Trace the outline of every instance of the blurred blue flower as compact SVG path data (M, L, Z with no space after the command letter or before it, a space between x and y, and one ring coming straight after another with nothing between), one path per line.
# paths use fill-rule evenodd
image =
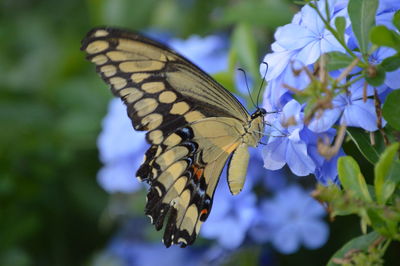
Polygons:
M101 160L104 165L98 173L98 183L109 193L122 192L129 193L139 189L143 186L135 180L135 171L140 165L144 153L148 145L144 142L144 133L133 130L131 122L127 115L125 106L120 99L112 99L110 102L108 112L102 123L103 129L98 138L97 143Z
M257 185L261 184L264 189L269 192L273 192L281 189L285 187L287 182L286 177L286 172L282 170L277 170L275 171L266 169L263 162L262 153L259 149L250 149L250 163L248 167L246 181L250 187L254 187L261 188Z
M119 231L109 244L108 247L95 257L92 265L99 266L144 266L148 265L183 266L191 266L220 265L232 255L232 252L216 245L205 247L204 246L187 248L183 249L178 246L172 246L167 249L159 240L159 243L153 243L145 242L143 238L143 230L138 230L142 225L142 220L131 220L124 223Z
M143 266L164 265L169 266L192 265L190 266L200 265L200 259L204 252L196 249L182 249L177 246L173 246L167 249L161 242L157 243L145 243L136 228L141 225L134 221L129 222L125 223L117 234L113 239L104 253L118 260L121 266Z
M225 38L215 35L211 35L203 38L198 36L192 36L185 40L178 39L174 39L170 40L169 45L171 47L187 58L193 62L202 69L211 74L226 70L228 66L227 49L228 44Z
M143 266L164 265L169 266L198 265L196 260L191 253L189 249L182 249L176 246L171 247L167 250L162 243L154 244L156 243L146 243L139 241L126 238L116 238L113 242L107 252L119 258L123 263L123 265L130 266Z
M271 130L272 130L268 143L263 149L264 167L271 170L281 169L286 163L293 173L299 176L305 176L313 173L315 169L315 165L313 161L309 156L307 152L307 143L300 138L300 133L304 126L302 108L300 104L295 100L291 100L285 105L279 118L272 122Z
M285 254L295 253L302 245L309 249L315 249L320 247L328 241L329 229L325 222L321 219L326 213L322 205L315 200L306 192L298 186L291 186L278 192L274 198L263 201L261 207L258 223L258 230L251 235L257 242L264 242L269 240L278 251Z
M243 242L256 214L256 195L251 191L252 187L250 182L246 182L242 191L237 196L232 196L229 190L227 182L223 174L214 195L213 206L206 223L204 223L200 232L200 236L210 239L216 239L219 245L227 249L234 249L239 247Z

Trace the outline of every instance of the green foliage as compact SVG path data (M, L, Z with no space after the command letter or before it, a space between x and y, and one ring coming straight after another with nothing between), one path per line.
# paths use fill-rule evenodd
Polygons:
M397 50L397 54L393 56L387 58L380 64L376 66L372 66L366 73L366 79L369 84L373 86L379 86L384 82L385 78L385 73L393 71L399 68L400 64L400 34L393 30L388 29L387 27L382 25L378 25L371 28L369 34L370 40L374 45L379 46L384 46L392 48ZM400 12L397 12L393 19L394 26L398 23L399 17Z
M369 84L375 87L382 85L385 80L386 74L384 68L379 65L376 67L372 67L373 74L368 74L368 68L366 71L366 80L368 83Z
M339 16L335 19L335 26L338 33L338 36L341 41L344 41L345 39L344 37L346 25L346 21L345 17Z
M375 137L375 145L371 145L371 141L369 135L363 130L359 128L349 128L348 127L347 132L351 139L356 145L359 150L368 161L372 164L376 163L378 160L380 155L384 148L383 140L379 134Z
M389 57L386 58L382 61L381 65L384 69L385 71L390 72L398 69L399 67L400 69L400 54L396 54L396 55Z
M352 24L353 31L357 39L362 54L367 54L369 43L369 33L371 29L375 23L375 19L376 11L378 7L378 0L370 0L366 1L362 0L349 0L348 9L349 16Z
M397 50L398 51L400 51L400 41L399 34L393 30L389 30L386 26L380 25L373 27L371 30L370 36L371 42L379 46L385 46L393 48Z
M374 252L375 250L369 248L381 237L375 232L371 232L371 233L354 238L347 243L333 255L327 266L346 265L373 265L375 266L384 264L381 258L381 254Z
M339 158L338 163L338 170L339 178L343 187L343 189L348 191L352 194L351 196L355 198L359 198L361 200L366 202L370 202L371 198L364 178L356 161L352 157L348 156L344 156Z
M364 234L367 230L368 225L375 231L351 240L337 252L333 256L328 265L353 265L350 263L361 263L355 265L377 265L375 264L365 264L361 262L368 261L376 261L378 265L382 265L382 257L391 240L400 240L400 203L400 195L394 191L400 185L400 162L398 157L399 147L399 143L395 143L383 151L375 165L374 170L375 176L373 190L368 187L359 167L356 161L350 156L341 157L338 162L338 168L339 176L343 189L336 186L324 187L320 185L313 194L316 198L329 204L330 214L332 218L339 215L357 214L361 220L361 228ZM377 245L382 242L386 245Z
M252 75L254 77L258 76L259 63L258 59L257 50L257 46L254 39L252 36L253 34L251 28L246 24L238 24L233 31L231 43L232 43L232 49L231 47L232 52L236 54L238 62L240 62L244 69L247 69Z
M396 185L400 183L400 166L399 161L397 157L397 153L399 149L399 143L395 143L388 147L382 154L380 159L377 163L375 167L375 191L377 202L380 204L385 204L392 195L396 187Z
M331 52L326 54L327 58L327 70L330 71L341 69L346 67L351 64L354 59L352 57L347 54L339 52Z
M393 22L394 26L399 30L400 30L400 11L397 11L394 15Z
M400 104L399 106L400 100L400 92L399 90L395 90L390 93L387 97L387 98L383 107L383 116L388 122L391 126L398 130L400 130L400 119L399 121L400 113Z

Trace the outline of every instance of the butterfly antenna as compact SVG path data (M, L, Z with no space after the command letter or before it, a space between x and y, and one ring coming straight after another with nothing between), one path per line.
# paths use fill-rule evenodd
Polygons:
M239 68L237 69L243 73L246 86L250 99L253 104L256 108L258 108L258 104L257 106L252 98L248 84L246 72L241 68Z
M269 66L267 62L263 62L261 63L266 65L266 69L262 79L260 87L258 92L257 99L257 106L258 108L259 98L261 93L261 89L262 90L266 75L268 71Z

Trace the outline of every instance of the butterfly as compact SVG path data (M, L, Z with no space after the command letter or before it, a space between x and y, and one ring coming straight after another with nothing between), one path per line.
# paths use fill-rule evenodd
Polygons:
M231 193L235 195L241 191L244 185L249 158L248 146L257 147L263 134L265 110L257 107L256 111L251 115L234 96L198 67L171 49L139 34L115 28L101 27L90 30L82 41L81 50L87 53L87 59L96 65L96 70L104 81L110 85L112 93L121 98L127 107L127 111L135 130L146 131L146 140L151 145L144 156L144 160L136 174L138 179L149 184L145 212L158 231L165 226L163 242L167 248L173 244L184 246L193 244L202 226L210 214L215 190L224 166L228 160L228 182Z

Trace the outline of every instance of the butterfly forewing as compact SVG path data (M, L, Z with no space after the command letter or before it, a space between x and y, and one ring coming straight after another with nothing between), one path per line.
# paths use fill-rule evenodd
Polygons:
M170 49L138 34L122 30L107 28L96 28L89 32L82 42L82 49L88 54L87 58L96 65L96 69L105 82L109 84L113 93L122 99L127 106L128 114L135 129L148 131L146 138L151 145L146 153L144 162L137 172L137 178L150 184L145 211L158 231L165 225L163 241L165 245L178 244L185 246L193 243L200 229L201 224L206 220L211 210L212 198L222 170L231 153L239 146L245 133L244 126L251 120L246 110L230 93L217 83L208 75L186 59Z

